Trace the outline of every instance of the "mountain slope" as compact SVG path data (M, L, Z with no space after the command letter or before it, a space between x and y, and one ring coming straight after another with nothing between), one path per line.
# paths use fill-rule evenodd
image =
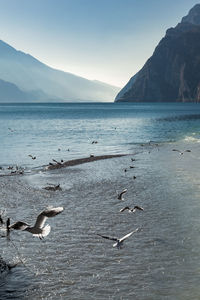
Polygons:
M168 29L164 38L160 41L153 54L147 61L142 69L133 77L134 79L131 84L129 82L117 96L115 101L146 102L173 102L200 101L200 4L197 4L192 8L187 16L183 18L181 22L174 28Z
M89 80L83 78L75 75L54 69L42 63L30 55L17 50L0 40L0 79L14 84L21 90L26 93L31 93L34 97L28 101L93 101L112 101L119 90L119 88L112 86ZM19 100L15 99L13 100L17 101Z
M19 102L25 102L30 100L34 95L30 93L31 94L22 91L15 85L11 83L1 80L0 81L0 102L13 102L13 98L14 99Z

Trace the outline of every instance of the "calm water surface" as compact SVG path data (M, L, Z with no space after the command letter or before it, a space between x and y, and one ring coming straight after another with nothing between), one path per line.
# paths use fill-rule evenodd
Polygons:
M107 103L91 104L42 104L0 105L0 134L1 138L0 151L0 164L17 164L29 166L36 166L48 163L52 158L57 159L68 159L86 156L93 154L129 152L139 144L151 141L161 142L172 141L184 138L186 135L199 134L200 106L195 104L120 104ZM37 160L33 162L28 155L31 154L36 156ZM98 144L91 144L93 140L98 141Z
M199 144L200 122L200 106L195 104L142 104L48 104L26 105L0 105L0 133L2 142L0 146L0 165L4 167L15 163L31 171L24 176L0 177L0 192L1 206L12 220L22 220L32 223L37 213L49 205L64 206L65 212L47 222L52 226L52 231L44 241L34 238L27 232L12 232L11 242L1 239L1 255L7 262L23 260L23 263L1 278L0 289L0 299L138 299L142 300L173 299L199 299L200 295L199 283L200 279L200 205ZM41 166L47 164L54 158L67 160L91 155L125 153L130 155L119 158L115 158L48 172L42 171ZM128 239L120 251L112 247L112 241L101 239L96 233L120 237L138 227L142 230ZM136 204L143 206L144 212L131 213L118 211L125 205L132 206ZM43 189L49 183L61 183L62 191L50 192ZM124 203L120 202L115 195L124 188L128 188ZM174 148L193 150L182 155L171 150ZM30 153L38 158L34 161L28 156ZM92 145L93 139L99 142ZM133 157L137 160L131 163ZM131 164L136 168L130 169Z

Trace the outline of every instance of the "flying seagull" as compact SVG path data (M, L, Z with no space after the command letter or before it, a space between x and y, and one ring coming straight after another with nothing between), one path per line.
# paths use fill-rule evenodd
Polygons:
M183 155L185 151L186 152L191 152L191 150L189 149L182 151L181 151L177 149L172 149L172 151L176 151L180 153L180 155Z
M36 158L36 156L32 156L31 154L27 156L31 157L34 161Z
M124 200L123 195L124 194L127 192L127 189L125 189L120 193L118 195L118 199L123 201Z
M134 213L137 209L142 211L145 210L141 207L136 205L137 206L135 206L132 208L128 207L130 206L123 207L125 208L120 209L120 212L124 212L126 210L130 211L128 212L133 212Z
M183 152L177 149L172 149L172 151L176 151L180 153L180 155L183 155Z
M24 222L20 221L18 221L11 225L9 225L9 230L13 229L18 230L27 231L33 234L33 236L36 236L40 238L41 239L48 235L50 232L51 228L49 224L48 224L44 227L45 222L47 218L53 217L59 214L63 211L63 207L59 207L53 208L52 207L44 210L38 215L35 223L34 226L30 226L30 225Z
M113 244L113 247L118 247L116 248L121 249L123 245L124 240L126 239L134 233L136 233L139 229L138 227L137 229L127 234L121 238L112 237L106 236L99 234L96 235L103 237L101 238L103 238L111 240L117 242Z

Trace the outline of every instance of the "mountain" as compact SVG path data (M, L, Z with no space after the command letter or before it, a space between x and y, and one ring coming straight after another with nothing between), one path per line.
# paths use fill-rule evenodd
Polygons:
M13 101L13 102L28 101L33 102L56 101L62 101L66 102L77 101L112 101L119 90L119 88L101 82L89 80L69 73L54 69L44 64L30 55L17 50L4 42L0 40L0 102Z
M187 16L183 17L181 22L174 28L168 29L164 38L160 41L153 54L147 61L141 70L133 76L127 84L118 94L115 100L117 102L184 102L191 101L200 102L200 4L196 4L189 12Z
M1 80L0 81L0 102L13 102L13 99L15 99L15 101L21 102L25 102L30 100L31 98L31 92L30 94L22 91L14 84Z

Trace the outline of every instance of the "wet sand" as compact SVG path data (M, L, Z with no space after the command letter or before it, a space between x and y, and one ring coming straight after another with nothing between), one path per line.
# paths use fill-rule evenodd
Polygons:
M113 155L108 155L90 156L91 157L82 158L66 161L62 163L59 162L57 163L46 166L45 167L49 170L51 170L56 169L69 167L78 165L95 161L108 159L120 157L128 155L126 154L111 154Z

